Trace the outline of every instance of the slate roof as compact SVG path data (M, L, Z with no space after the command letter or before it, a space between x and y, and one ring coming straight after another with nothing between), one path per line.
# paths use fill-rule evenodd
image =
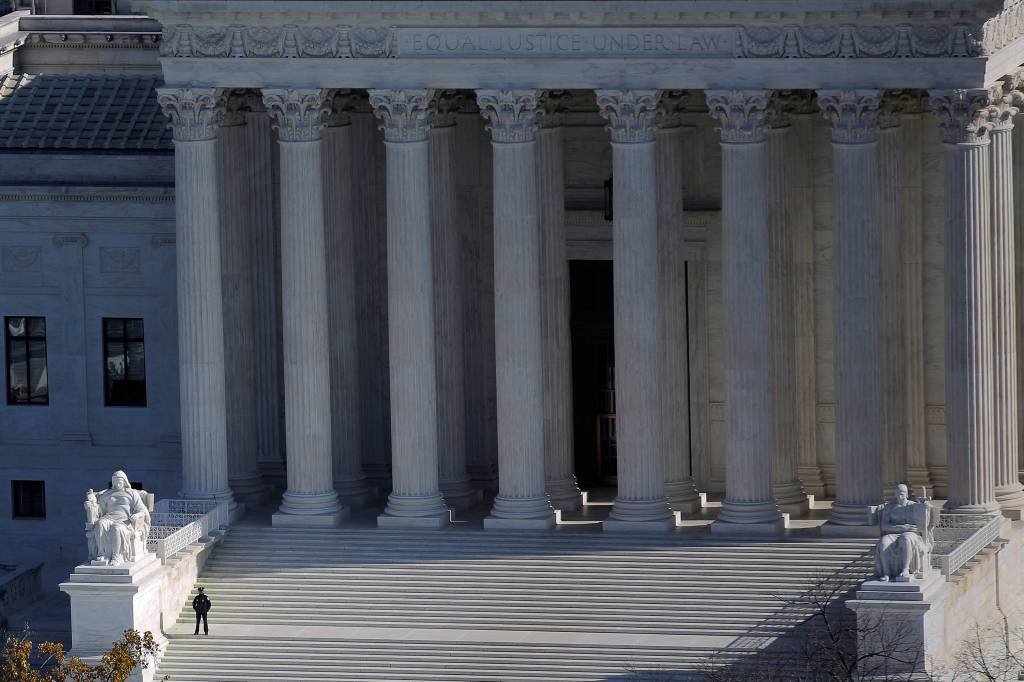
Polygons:
M155 90L161 83L159 78L140 76L54 75L33 75L13 74L0 78L0 149L169 151L173 149L171 132L157 102Z

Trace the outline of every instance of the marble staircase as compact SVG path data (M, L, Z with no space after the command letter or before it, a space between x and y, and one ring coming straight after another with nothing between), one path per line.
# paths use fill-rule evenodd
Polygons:
M192 637L194 618L188 602L168 635L171 641L157 673L171 682L229 680L540 680L685 679L713 659L723 665L806 635L808 609L794 603L824 576L866 577L871 571L870 540L725 541L695 534L633 535L569 532L526 534L474 531L292 530L236 526L208 562L201 580L213 602L210 637Z

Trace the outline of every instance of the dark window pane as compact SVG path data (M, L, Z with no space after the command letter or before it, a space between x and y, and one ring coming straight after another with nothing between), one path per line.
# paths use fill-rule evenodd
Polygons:
M29 382L31 403L45 403L48 399L48 383L46 357L46 347L45 340L41 341L31 340L29 344Z
M119 339L124 337L124 320L120 319L104 319L106 339Z
M104 346L105 397L107 406L146 406L145 359L143 332L143 320L139 318L106 318L104 322L105 341Z
M143 319L124 319L125 333L128 338L139 340L143 339L144 335L143 324Z
M142 342L129 342L127 345L127 379L137 381L145 379L145 363L144 346Z
M106 362L107 379L115 381L122 380L125 375L125 368L124 343L117 341L110 341L107 343Z
M8 386L9 402L23 402L28 400L28 380L27 347L24 341L16 341L8 339Z
M45 486L43 481L16 481L11 481L12 489L12 514L14 518L45 518Z
M46 333L45 322L45 318L39 317L32 317L27 318L28 324L28 333L33 338L45 338Z
M26 319L23 317L7 317L7 331L8 337L14 337L12 338L23 337L25 334L25 325Z

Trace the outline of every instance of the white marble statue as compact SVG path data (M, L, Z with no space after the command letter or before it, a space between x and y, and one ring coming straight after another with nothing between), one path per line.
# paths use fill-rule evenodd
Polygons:
M113 474L110 488L97 494L90 489L86 494L85 508L87 521L86 528L90 557L94 565L104 565L117 566L140 559L144 553L150 527L150 516L145 502L139 492L132 489L126 474L121 470Z
M927 501L915 502L909 499L908 486L901 484L896 487L895 499L885 504L880 511L881 536L876 548L876 573L880 581L909 581L911 577L923 578L930 568L931 530L935 523L934 514Z

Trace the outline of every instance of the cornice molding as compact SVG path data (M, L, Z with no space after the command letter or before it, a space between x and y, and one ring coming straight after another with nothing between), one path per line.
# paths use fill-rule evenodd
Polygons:
M70 32L49 32L29 33L24 42L33 47L63 49L125 49L158 50L163 36L159 33L128 33L72 31Z
M173 204L175 197L173 188L127 188L89 187L85 186L56 188L48 186L9 186L0 189L0 202L13 202L112 203L140 203Z

